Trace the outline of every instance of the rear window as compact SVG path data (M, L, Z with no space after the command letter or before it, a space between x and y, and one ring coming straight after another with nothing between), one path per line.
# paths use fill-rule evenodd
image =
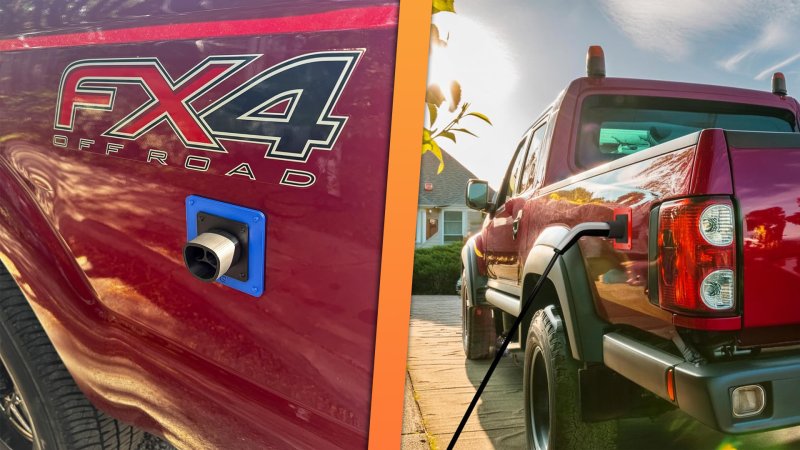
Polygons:
M612 95L595 95L587 98L583 104L578 138L577 161L579 166L589 168L707 128L720 128L732 130L787 132L795 131L795 118L789 110L742 104L670 98Z

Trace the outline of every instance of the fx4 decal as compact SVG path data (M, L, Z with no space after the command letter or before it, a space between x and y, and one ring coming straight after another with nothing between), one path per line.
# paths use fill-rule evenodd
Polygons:
M341 52L304 55L269 68L202 111L199 117L221 138L251 142L263 142L270 145L264 157L305 161L312 149L331 150L347 118L330 115L360 53ZM269 113L275 106L288 102L284 114Z
M121 104L118 91L121 87L133 85L141 88L148 98L100 135L107 138L135 140L163 122L168 123L185 148L220 153L228 153L222 141L239 141L266 145L265 158L306 163L313 150L329 150L333 148L347 120L347 116L334 116L332 112L364 49L353 50L309 53L279 63L259 73L198 111L193 103L259 57L255 55L210 56L174 80L157 58L128 58L80 60L69 65L62 74L55 114L55 129L72 132L80 111L112 111ZM255 179L248 163L242 163L225 175L241 175ZM59 147L67 147L68 136L55 134L53 144ZM150 148L147 158L149 163L153 158L165 165L164 158L152 157L166 152ZM106 146L105 155L119 152L124 146L110 142ZM197 155L186 168L203 171L195 162L211 160ZM80 139L78 150L92 147L94 139Z

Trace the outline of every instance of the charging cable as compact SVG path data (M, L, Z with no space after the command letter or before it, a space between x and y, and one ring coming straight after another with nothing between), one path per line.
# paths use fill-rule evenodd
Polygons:
M571 229L568 233L554 249L554 254L536 283L531 293L497 352L487 372L477 390L451 440L446 449L453 450L453 449L479 399L494 372L532 303L559 257L565 253L582 237L586 236L605 237L612 238L618 241L628 241L628 215L617 215L614 221L608 222L589 222L580 224Z

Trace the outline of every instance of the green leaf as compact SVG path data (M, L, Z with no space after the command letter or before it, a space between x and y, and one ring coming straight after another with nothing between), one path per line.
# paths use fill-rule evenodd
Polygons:
M432 151L432 145L431 132L427 128L423 128L422 145L422 152L423 156L426 152Z
M453 80L450 86L451 100L449 110L450 112L454 112L457 108L461 101L462 94L462 90L459 81Z
M481 113L477 112L471 112L465 115L469 116L473 116L478 118L484 121L490 125L492 125L492 123L489 118L485 115Z
M435 14L439 12L450 12L455 13L454 6L454 0L433 0L432 9L432 14Z
M444 163L443 159L442 150L439 146L435 141L431 140L431 151L437 158L440 162L437 170L437 174L439 174L443 171L444 167Z
M464 128L451 128L451 131L455 131L464 133L477 137L479 136L469 130Z
M433 126L437 119L438 115L438 107L434 104L430 103L426 103L426 105L428 109L430 121L430 125Z
M442 131L440 134L440 136L450 139L452 142L456 143L456 137L454 133L447 131Z

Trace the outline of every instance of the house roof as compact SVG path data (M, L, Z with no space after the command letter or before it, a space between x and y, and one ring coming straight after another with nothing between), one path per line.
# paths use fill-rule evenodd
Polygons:
M419 191L419 204L426 206L442 206L465 205L465 191L468 180L477 177L448 153L442 150L442 154L444 161L444 170L438 174L439 161L433 153L427 151L422 157ZM432 183L432 191L425 190L426 183ZM495 194L490 187L490 199Z

